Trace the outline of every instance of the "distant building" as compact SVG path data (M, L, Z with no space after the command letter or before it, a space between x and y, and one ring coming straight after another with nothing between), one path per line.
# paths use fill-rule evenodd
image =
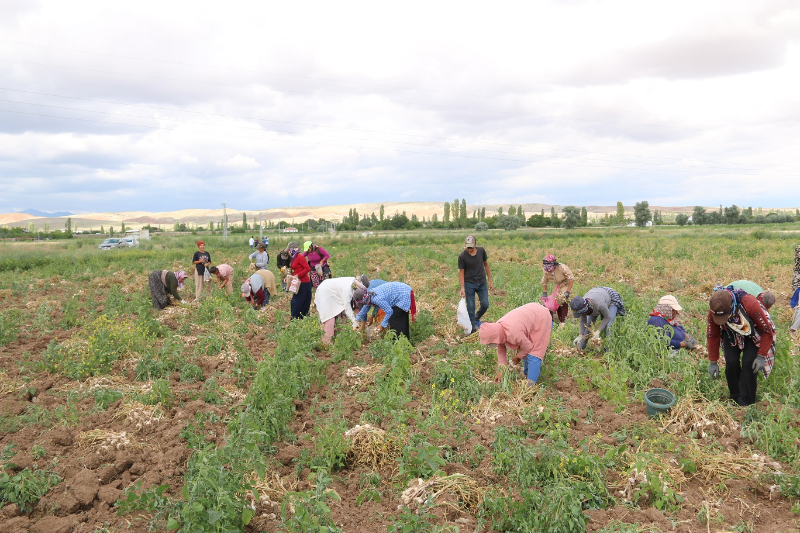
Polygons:
M283 233L297 233L298 231L298 229L294 227L287 227L282 230Z

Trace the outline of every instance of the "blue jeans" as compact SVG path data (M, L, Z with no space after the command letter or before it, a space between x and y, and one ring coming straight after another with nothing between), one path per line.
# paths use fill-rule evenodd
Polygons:
M529 381L536 383L538 379L540 373L542 360L535 356L531 355L526 355L524 358L524 373Z
M489 305L488 292L488 287L486 283L477 284L468 282L464 282L464 286L467 311L474 331L476 325L476 321L482 317L488 309ZM480 303L480 307L477 313L475 311L475 294L477 294Z

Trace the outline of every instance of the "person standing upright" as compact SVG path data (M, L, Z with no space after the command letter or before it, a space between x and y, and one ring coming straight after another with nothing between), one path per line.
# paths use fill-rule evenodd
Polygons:
M198 251L193 254L193 263L195 267L195 273L194 277L195 283L195 295L196 299L200 298L202 294L205 282L205 277L204 277L207 267L211 262L210 254L205 251L205 245L204 241L197 241Z
M254 237L251 236L249 240L249 244L251 253L253 252L255 241Z
M460 296L466 299L467 309L472 326L471 335L480 327L482 317L488 309L489 305L488 291L494 288L491 277L491 272L486 251L483 247L477 247L475 237L470 235L465 238L465 250L458 255L458 262L460 289ZM480 308L476 314L475 310L475 297L477 293L480 304Z

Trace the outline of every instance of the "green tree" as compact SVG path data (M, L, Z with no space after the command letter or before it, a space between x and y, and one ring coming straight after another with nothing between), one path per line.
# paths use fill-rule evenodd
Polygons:
M101 224L100 232L101 234L105 234L105 231L103 226Z
M245 231L246 231L250 228L248 228L247 217L246 212L243 212L242 215L242 225Z
M678 226L684 226L687 224L688 220L688 216L685 214L677 214L675 220Z
M114 236L114 229L112 225L109 229L109 236L112 237Z
M466 227L467 213L467 207L466 200L462 198L460 210L460 217L459 215L460 223L461 227Z
M508 210L508 215L511 216L515 216L517 213L516 207L513 205L511 205Z
M580 212L581 226L588 226L588 213L586 208L582 207Z
M731 225L739 223L740 212L739 208L735 204L730 207L726 207L724 210L724 216L727 224Z
M621 226L622 225L624 225L625 221L625 209L623 204L620 200L617 203L617 209L616 214L617 224Z
M379 221L382 222L383 222L384 218L384 212L385 214L384 206L385 205L381 204L379 210Z
M637 227L643 227L647 225L647 222L651 220L652 218L651 212L649 208L649 203L646 201L636 202L634 209L634 216L635 222Z
M706 210L701 206L695 206L693 210L692 221L693 225L703 225L708 223L707 218Z
M656 225L663 225L664 223L662 215L660 211L656 210L655 210L653 214L653 224Z
M444 210L443 221L445 225L449 224L450 218L450 205L448 202L444 202Z
M497 214L498 216L503 215L503 208L502 206L498 208L498 212Z
M517 216L503 215L498 215L497 220L497 226L507 231L516 230L519 226L519 219Z
M581 211L577 207L573 206L567 206L562 209L562 211L565 215L563 222L563 227L567 229L571 229L581 225Z
M65 224L65 231L68 235L72 236L72 222L70 217L68 217Z
M481 210L480 215L480 219L483 220L486 216L485 207L482 207Z

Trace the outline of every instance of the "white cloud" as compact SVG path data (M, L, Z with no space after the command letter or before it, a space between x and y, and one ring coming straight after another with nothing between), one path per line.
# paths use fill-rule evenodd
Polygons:
M19 206L85 211L115 209L169 210L212 205L241 198L244 189L251 204L234 206L241 209L402 199L444 201L457 196L476 203L547 202L563 205L599 205L658 198L696 204L743 204L754 194L765 205L794 206L800 199L784 193L799 179L797 85L800 74L800 7L790 0L678 0L665 4L627 0L600 2L535 0L527 3L411 2L391 6L376 2L236 3L224 7L208 2L81 2L81 8L53 0L3 6L0 83L0 108L0 212ZM753 193L749 181L771 184ZM19 181L38 184L38 189L18 185Z

